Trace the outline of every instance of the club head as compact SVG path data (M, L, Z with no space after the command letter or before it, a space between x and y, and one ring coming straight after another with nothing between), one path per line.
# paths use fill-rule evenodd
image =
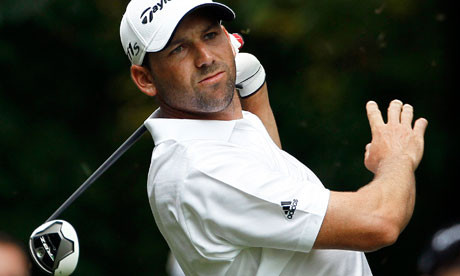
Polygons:
M75 230L70 223L63 220L53 220L43 224L32 233L29 242L30 252L36 264L44 271L49 274L62 276L69 275L74 272L78 262L79 252L79 244L77 235Z

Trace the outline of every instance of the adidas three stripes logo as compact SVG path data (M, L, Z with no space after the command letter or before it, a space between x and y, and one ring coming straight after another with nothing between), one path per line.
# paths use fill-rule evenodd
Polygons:
M297 199L293 199L292 201L281 201L281 206L287 219L292 219L293 216L295 212L298 201Z

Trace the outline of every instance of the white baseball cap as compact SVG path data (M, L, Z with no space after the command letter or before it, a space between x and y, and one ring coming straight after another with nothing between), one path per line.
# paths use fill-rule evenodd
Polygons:
M229 22L235 18L235 13L226 5L208 0L131 0L122 19L120 27L120 35L122 44L125 51L132 64L141 65L146 52L157 52L163 50L168 43L181 20L189 13L199 8L207 7L212 8L218 18Z

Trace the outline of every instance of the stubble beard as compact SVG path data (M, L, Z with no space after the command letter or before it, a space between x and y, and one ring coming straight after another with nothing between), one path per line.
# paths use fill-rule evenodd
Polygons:
M228 76L228 78L223 89L224 89L222 97L218 97L209 94L217 93L218 86L211 89L214 90L210 92L206 91L200 91L198 88L194 87L195 96L193 105L197 107L200 110L211 113L219 112L224 110L230 105L233 100L235 87L235 83L234 74L226 64L222 64L220 65L210 66L203 70L201 74L203 76L209 73L220 71L225 71Z
M215 95L220 87L218 84L214 87L207 87L208 91L205 91L195 86L191 86L193 97L184 97L184 95L191 95L186 91L182 91L171 83L157 82L158 95L162 102L175 109L181 110L179 109L186 108L182 111L193 113L216 113L224 110L229 107L233 100L235 88L236 69L234 63L230 66L222 62L218 64L214 64L201 69L197 75L197 78L201 78L211 73L221 71L225 71L228 76L227 80L223 88L224 90L222 96L217 96ZM172 94L171 91L175 91Z

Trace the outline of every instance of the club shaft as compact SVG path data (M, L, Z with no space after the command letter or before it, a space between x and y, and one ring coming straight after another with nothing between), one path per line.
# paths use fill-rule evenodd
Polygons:
M83 183L54 213L48 218L46 222L56 219L64 210L68 208L71 203L76 199L96 180L110 167L140 138L146 131L147 129L143 123L113 154Z

